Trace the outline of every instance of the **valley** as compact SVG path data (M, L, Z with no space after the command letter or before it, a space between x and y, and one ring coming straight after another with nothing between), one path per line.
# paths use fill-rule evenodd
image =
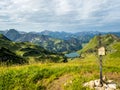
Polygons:
M120 0L0 0L0 90L120 90Z
M77 40L74 39L68 44L72 51L68 50L59 51L57 48L58 52L51 49L49 50L41 46L43 45L40 44L54 48L53 45L44 44L51 40L51 38L55 40L54 44L63 41L59 47L63 48L62 47L62 45L66 47L67 47L64 41L69 42L69 41L68 37L64 39L60 38L60 37L56 39L55 37L51 36L38 35L41 39L36 39L42 43L35 43L36 40L32 39L34 41L24 41L14 40L14 38L6 37L4 32L4 35L0 33L0 90L91 90L90 88L84 87L83 86L84 83L90 81L90 80L94 80L99 78L99 61L97 53L98 45L98 35L95 34L95 35L91 37L88 41L84 41L80 43L77 41L81 38L76 38ZM120 37L113 34L102 34L101 37L102 41L102 45L106 48L106 54L103 58L103 75L107 77L107 79L114 80L117 84L117 89L119 90L120 88L120 84L119 86L120 80ZM80 45L84 43L88 43L83 46L85 47L77 48L77 43ZM76 49L72 48L69 44L73 44L72 43L76 45L75 47ZM64 62L65 58L67 61ZM64 57L66 56L67 58Z

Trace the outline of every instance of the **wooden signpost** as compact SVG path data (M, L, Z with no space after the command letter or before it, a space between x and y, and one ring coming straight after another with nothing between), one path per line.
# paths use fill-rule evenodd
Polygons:
M104 47L100 47L98 50L98 55L105 55L105 48Z
M102 56L105 55L105 47L102 46L101 39L101 34L99 34L99 39L98 37L99 41L99 45L98 52L100 64L100 84L103 85L103 81L102 70Z

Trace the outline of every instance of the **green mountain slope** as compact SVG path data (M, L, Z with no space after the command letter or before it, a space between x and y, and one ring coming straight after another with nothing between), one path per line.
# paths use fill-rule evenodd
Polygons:
M107 50L109 50L113 48L111 46L116 43L118 43L116 42L120 43L120 38L116 36L111 34L106 34L108 35L103 35L101 36L102 46L106 47ZM100 37L96 36L94 38L90 40L90 42L79 52L95 52L97 50L98 46L98 38Z
M21 58L23 57L18 56L14 53L8 49L3 47L1 47L0 50L0 62L6 62L8 65L8 63L15 64L17 63L22 64L28 62L24 60L26 59Z
M114 43L111 47L111 49L109 57L112 58L120 58L120 42L118 42Z
M12 54L13 56L11 57L16 56L14 57L18 56L23 58L27 58L25 59L30 60L32 58L35 60L39 60L37 61L42 60L43 60L43 56L45 60L46 59L51 59L51 60L58 57L58 55L46 50L43 48L39 46L33 44L29 42L13 42L6 38L5 36L1 35L0 36L0 48L6 48L5 50L11 51L9 52L8 56ZM2 58L3 53L7 55L7 53L1 52L1 56ZM1 50L5 51L3 49ZM12 58L7 58L10 59ZM14 55L13 54L14 52Z
M59 52L71 51L75 51L81 49L82 48L81 43L82 42L80 42L75 38L71 38L68 40L63 40L57 39L42 35L40 38L31 39L33 40L31 42L35 43L41 46L50 51Z
M1 34L0 35L0 39L2 43L2 40L5 40L10 41L8 38Z
M15 29L11 29L9 30L5 33L4 34L6 37L13 41L26 42L26 41L31 42L40 46L50 51L55 52L61 52L70 51L74 51L78 50L82 48L81 44L82 46L82 44L81 40L77 39L77 37L72 37L71 34L65 33L66 32L61 33L57 32L56 33L52 32L51 34L49 31L49 35L41 33L42 34L38 33L31 32L27 33L21 33L15 30ZM66 39L60 38L57 37L63 37L65 38L66 36ZM56 37L51 37L54 36Z
M4 35L0 34L0 62L12 63L15 64L13 63L17 63L21 64L26 62L25 59L24 59L21 57L15 54L13 51L16 49L17 45L14 45L12 41L11 41L6 37Z
M0 35L0 47L5 47L9 49L14 52L16 52L20 51L24 53L22 54L16 53L21 56L25 53L29 51L36 51L34 50L41 52L43 52L47 54L47 53L51 53L50 52L39 46L33 44L29 42L15 42L11 41L4 36L2 35Z

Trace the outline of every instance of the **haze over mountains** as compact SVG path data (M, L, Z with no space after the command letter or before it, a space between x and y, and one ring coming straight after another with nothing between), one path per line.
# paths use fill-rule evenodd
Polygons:
M31 42L45 48L47 50L54 52L66 52L64 51L71 52L76 51L82 49L82 46L86 43L88 43L90 39L94 37L94 36L99 34L99 33L103 34L107 34L107 32L98 32L96 31L92 32L94 31L84 32L73 33L61 32L57 32L57 31L55 32L46 30L41 32L21 32L14 29L10 29L6 31L0 31L0 33L4 35L8 38L13 41L22 42L27 42L25 41ZM114 34L118 36L120 36L120 32L110 32L108 33Z
M14 29L11 29L7 31L1 31L2 34L0 34L0 59L1 61L5 61L10 60L10 62L17 63L24 63L28 61L29 61L31 57L38 61L43 59L44 62L46 58L47 59L51 61L58 62L63 56L62 52L63 53L78 51L82 52L83 53L91 53L96 52L98 44L98 36L99 32L83 32L75 33L57 32L45 31L38 33L31 32L29 33L24 32L24 33L19 32ZM105 33L101 33L105 35L102 36L102 43L106 48L107 50L111 50L112 54L114 54L114 53L116 54L111 56L116 56L117 54L117 58L119 56L119 52L120 38L119 39L120 32L116 32L116 33L111 34ZM88 44L84 46L85 43L87 43ZM61 52L61 54L58 53ZM58 34L58 38L57 36ZM2 35L3 34L5 35ZM26 60L27 58L27 61Z
M120 90L120 0L0 0L0 90L92 90ZM89 87L85 86L91 86Z
M4 35L0 34L0 62L4 62L14 64L21 64L29 62L31 59L31 58L36 60L37 61L41 61L47 59L48 61L52 61L56 62L60 60L58 59L62 56L60 54L51 52L49 51L44 49L44 48L29 42L14 42L10 40L6 37ZM59 54L59 58L58 56ZM55 60L57 61L54 61Z

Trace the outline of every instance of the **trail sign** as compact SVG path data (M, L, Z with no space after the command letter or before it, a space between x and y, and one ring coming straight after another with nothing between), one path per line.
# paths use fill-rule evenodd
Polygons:
M102 39L101 34L99 34L98 41L99 48L98 49L99 60L100 62L99 61L100 65L100 81L101 87L103 84L103 80L102 76L103 78L102 73L102 56L105 55L105 47L102 46Z
M100 47L98 50L98 55L105 55L105 47Z

